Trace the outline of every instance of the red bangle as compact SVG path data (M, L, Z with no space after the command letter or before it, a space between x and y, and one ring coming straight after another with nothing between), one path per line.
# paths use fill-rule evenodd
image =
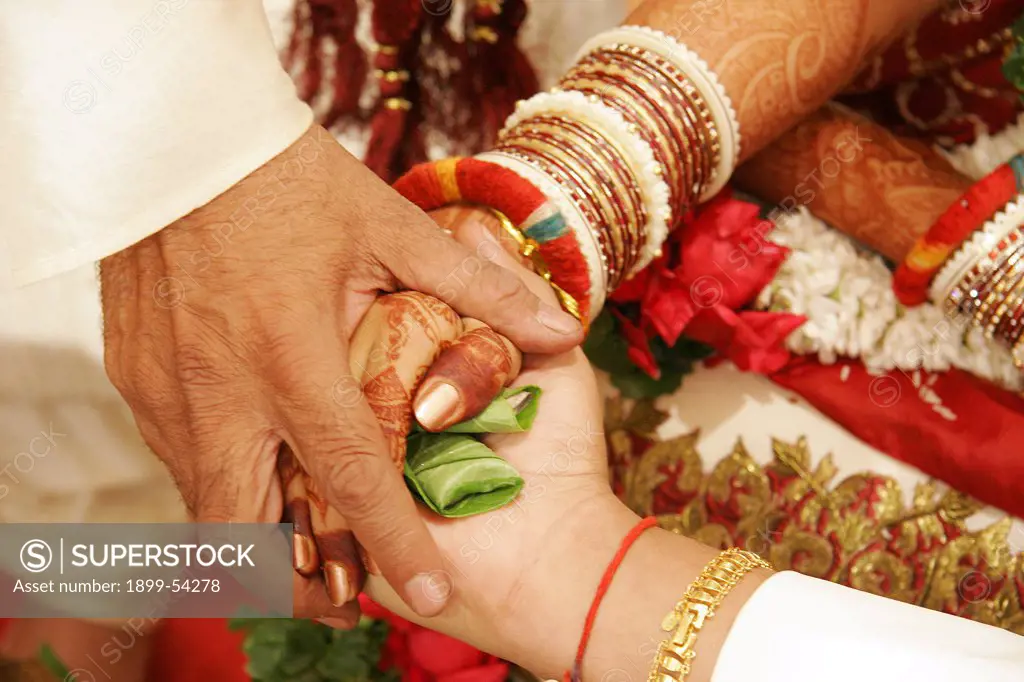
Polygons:
M394 189L426 212L460 202L479 204L494 209L505 215L528 238L537 243L538 250L551 273L551 280L576 300L585 325L590 316L591 276L576 235L559 211L539 189L513 171L497 164L473 158L452 158L418 165L395 182Z
M581 678L583 659L600 605L609 588L614 575L624 559L628 551L637 539L648 529L657 525L657 519L653 517L646 517L637 523L622 540L618 550L607 567L600 582L586 617L583 630L571 671L566 671L563 676L563 682L580 682Z
M948 258L963 242L1018 194L1024 191L1024 155L1018 154L972 186L940 216L924 236L916 242L894 274L893 287L899 301L908 306L919 305L927 300L929 287L933 278Z

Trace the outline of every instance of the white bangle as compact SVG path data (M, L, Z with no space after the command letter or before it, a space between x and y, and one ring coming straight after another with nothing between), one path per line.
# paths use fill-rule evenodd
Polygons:
M695 86L709 106L721 140L721 153L714 177L700 197L700 201L706 201L719 192L728 181L738 162L741 146L739 123L731 101L715 74L697 54L667 34L648 27L630 25L616 28L600 34L586 42L577 55L576 62L588 54L609 45L621 43L630 44L650 51L669 61L693 81Z
M643 196L647 220L644 228L644 243L636 263L625 276L629 277L638 272L655 258L668 235L668 225L672 219L669 187L663 178L664 173L650 146L615 109L601 102L592 100L581 92L556 90L552 92L538 94L519 103L515 111L506 121L506 130L537 115L552 113L564 113L598 130L602 135L616 143L626 155L626 160Z
M930 295L933 302L941 306L951 294L959 281L995 246L1015 229L1024 224L1024 196L1019 196L1009 203L970 238L950 257L936 275L930 288Z

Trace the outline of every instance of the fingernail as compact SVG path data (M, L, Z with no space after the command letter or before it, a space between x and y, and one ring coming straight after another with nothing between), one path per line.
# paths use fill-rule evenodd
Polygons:
M450 577L445 571L431 571L433 572L417 574L405 584L405 601L419 616L428 617L436 615L443 610L454 588Z
M443 382L438 382L419 394L414 405L414 413L419 424L429 431L439 431L451 425L452 418L456 416L461 407L461 396L458 390L450 384Z
M542 303L539 308L537 314L537 319L545 326L558 333L566 335L574 335L580 333L582 329L581 324L572 316L568 313L558 308Z
M293 536L293 560L294 568L301 572L309 570L311 564L313 559L313 552L312 541L307 537L296 532Z
M346 567L340 562L331 561L326 564L324 568L325 579L327 584L327 590L329 598L334 606L341 606L352 600L356 595L352 594L352 584Z
M380 576L381 574L379 567L370 555L365 550L360 544L358 547L358 551L365 569L370 575Z

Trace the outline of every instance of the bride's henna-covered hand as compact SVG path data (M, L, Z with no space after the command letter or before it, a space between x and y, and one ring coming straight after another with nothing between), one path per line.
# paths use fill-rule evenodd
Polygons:
M779 204L784 211L804 206L836 228L896 262L901 261L916 241L969 186L971 181L957 172L941 155L922 143L897 137L880 126L841 106L830 103L792 129L739 169L735 176L737 185L752 194Z
M412 427L412 396L421 383L416 417L439 430L473 415L489 403L520 370L520 353L509 340L475 319L461 317L442 301L418 292L404 292L380 297L371 305L350 342L351 371L381 426L393 462L400 471L405 457L406 439ZM303 472L292 452L285 446L279 456L279 472L286 497L286 507L295 529L295 569L313 581L322 566L332 603L341 604L353 598L361 588L365 575L357 544L344 519L328 505L316 482Z

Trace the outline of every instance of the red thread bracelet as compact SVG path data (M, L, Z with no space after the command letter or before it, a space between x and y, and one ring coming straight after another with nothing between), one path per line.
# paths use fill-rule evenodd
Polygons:
M581 682L582 662L593 628L600 605L610 586L612 580L628 551L638 538L648 529L657 525L657 519L653 517L646 517L637 523L622 540L618 550L607 567L598 586L584 623L584 627L571 671L566 671L563 676L563 682Z
M927 300L929 287L933 278L948 258L960 245L1018 194L1024 187L1024 155L1017 155L974 184L941 215L924 236L918 239L894 274L893 289L899 301L907 306L919 305Z

